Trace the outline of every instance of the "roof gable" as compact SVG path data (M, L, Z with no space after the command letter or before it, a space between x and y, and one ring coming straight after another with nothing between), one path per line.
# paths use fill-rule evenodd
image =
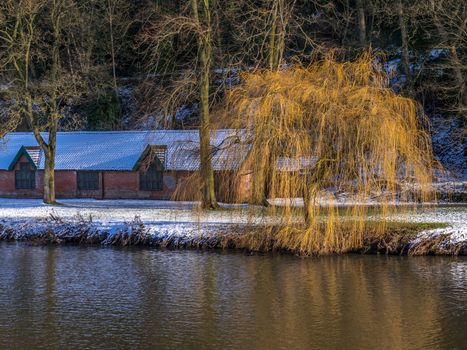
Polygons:
M16 154L15 156L8 167L8 170L14 170L15 167L19 160L20 160L24 155L35 171L37 169L40 157L40 147L38 146L21 146L19 150Z
M144 163L150 158L149 163L155 160L164 170L165 168L165 161L167 149L167 146L163 145L148 145L145 149L134 165L132 170L135 171L139 170Z

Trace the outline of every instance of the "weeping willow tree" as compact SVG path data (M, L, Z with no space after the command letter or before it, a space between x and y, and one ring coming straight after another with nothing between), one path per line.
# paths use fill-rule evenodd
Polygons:
M322 252L339 252L361 245L367 225L368 206L364 204L371 200L377 202L384 217L392 210L397 202L426 201L430 195L432 154L429 136L422 128L423 118L415 101L395 94L388 86L388 82L371 55L365 54L355 61L341 63L330 57L306 67L299 66L277 71L264 70L244 74L242 84L229 92L225 118L230 118L232 128L242 129L242 138L248 149L246 157L237 173L238 177L249 175L250 182L249 200L253 203L260 203L266 194L270 201L275 198L282 206L271 206L266 210L276 218L281 217L281 224L275 227L275 239L281 247L305 253ZM349 202L344 209L339 207L337 194L345 194ZM298 216L296 206L303 200L303 217ZM384 231L385 223L378 220L378 230ZM221 191L228 191L232 189L227 187Z

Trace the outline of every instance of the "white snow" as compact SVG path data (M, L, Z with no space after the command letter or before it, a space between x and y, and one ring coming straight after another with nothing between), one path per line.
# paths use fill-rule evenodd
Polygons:
M428 58L433 61L441 57L441 55L446 54L448 50L449 49L443 48L433 48L435 49L431 49L429 53Z
M78 215L87 218L92 217L92 221L104 224L119 224L132 221L135 217L139 217L147 225L182 224L214 223L219 224L233 224L250 222L250 216L246 213L244 205L222 205L227 209L237 209L235 210L221 210L209 212L202 212L198 210L198 203L190 202L159 201L153 200L106 200L84 199L58 199L60 205L52 206L44 204L40 199L18 199L0 198L0 220L17 220L42 219L54 216L66 219L73 219Z
M442 234L445 235L449 235L449 239L452 243L456 243L465 241L467 244L467 206L454 206L430 207L420 208L414 213L410 212L400 213L393 216L390 220L399 221L422 222L431 223L435 223L439 222L446 223L450 226L444 228L426 230L420 233L418 237L420 238L437 236Z

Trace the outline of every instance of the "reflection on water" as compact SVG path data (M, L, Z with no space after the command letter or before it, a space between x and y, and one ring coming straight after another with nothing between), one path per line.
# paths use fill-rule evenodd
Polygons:
M304 259L289 256L251 255L229 253L135 249L109 249L77 247L37 247L19 244L0 244L0 349L89 349L135 348L142 349L341 349L463 348L467 343L467 258L420 257L344 256Z

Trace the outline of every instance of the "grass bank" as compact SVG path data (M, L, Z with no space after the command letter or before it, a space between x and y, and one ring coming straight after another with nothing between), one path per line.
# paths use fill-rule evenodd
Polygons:
M281 226L265 229L265 226L239 224L199 226L193 225L180 228L175 232L170 227L165 230L150 230L139 218L110 228L89 219L79 218L75 220L50 218L21 222L0 222L0 241L8 241L27 242L35 244L78 244L112 246L144 246L175 249L235 249L254 252L277 252L294 254L304 256L322 254L345 253L372 254L443 255L467 255L467 245L465 241L459 242L450 241L449 235L419 236L422 231L446 228L447 224L420 222L416 223L400 222L388 222L383 233L377 221L368 221L365 232L359 241L354 244L349 244L338 251L316 251L304 250L295 244L302 239L303 232L298 225L287 238L281 237ZM343 227L339 235L344 242L351 232Z

